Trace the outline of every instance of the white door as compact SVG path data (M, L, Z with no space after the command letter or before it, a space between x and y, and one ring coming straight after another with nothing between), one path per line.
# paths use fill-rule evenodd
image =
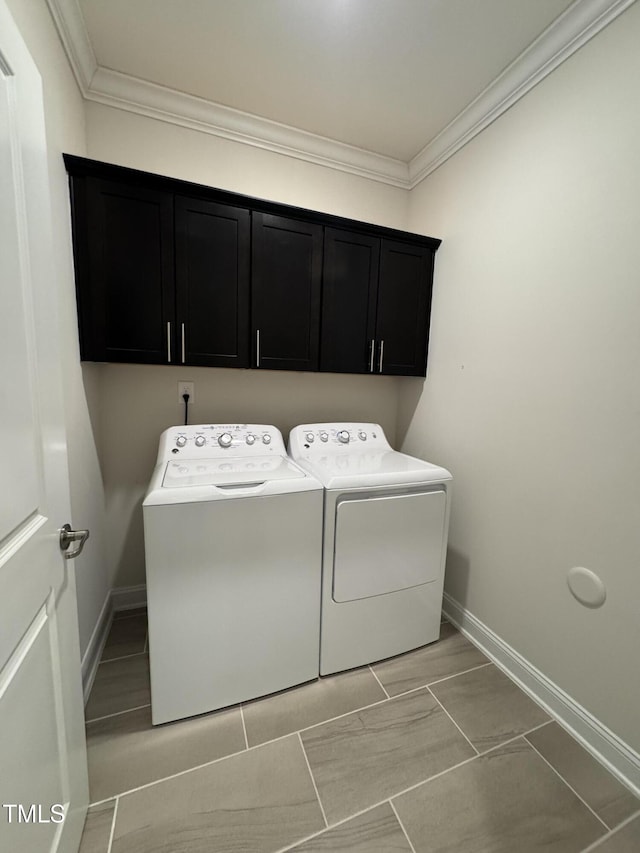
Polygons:
M59 547L59 528L69 520L68 481L56 313L56 286L50 229L51 219L41 80L4 2L0 0L0 850L15 853L75 853L78 847L88 796L73 560L65 561Z

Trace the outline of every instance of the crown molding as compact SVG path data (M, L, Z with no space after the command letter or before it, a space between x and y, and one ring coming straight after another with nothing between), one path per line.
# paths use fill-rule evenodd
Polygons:
M408 163L228 107L98 66L77 0L46 0L80 89L85 99L162 121L401 188L412 189L495 120L563 62L637 0L577 0L555 21L494 81Z
M637 0L577 0L555 21L469 105L409 162L409 189L413 188L507 110L550 73Z
M346 144L248 113L231 108L117 72L99 67L85 96L89 100L220 137L395 186L406 188L409 180L408 166L405 162Z
M82 13L78 4L77 0L46 0L48 6L63 46L82 95L86 96L98 66Z

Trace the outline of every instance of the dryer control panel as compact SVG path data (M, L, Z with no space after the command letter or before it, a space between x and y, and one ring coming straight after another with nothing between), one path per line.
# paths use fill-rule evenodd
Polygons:
M254 424L203 424L170 427L162 433L159 445L157 463L165 462L173 459L213 459L222 457L281 456L287 455L281 432L274 425Z
M334 422L336 423L305 424L297 426L291 432L289 438L289 453L295 459L304 456L323 455L343 452L392 450L380 425L372 423Z

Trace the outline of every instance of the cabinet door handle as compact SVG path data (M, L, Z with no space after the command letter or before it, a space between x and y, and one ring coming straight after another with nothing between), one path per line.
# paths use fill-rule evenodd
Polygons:
M370 355L369 372L374 373L374 363L375 343L375 339L372 339L370 343Z
M182 363L184 364L186 359L185 358L185 325L183 322L181 325L181 336L182 358Z
M258 328L256 331L256 366L259 367L260 365L260 331Z
M171 323L169 320L167 323L167 359L168 363L171 363Z
M380 343L379 369L379 373L382 373L383 365L384 340L381 340Z

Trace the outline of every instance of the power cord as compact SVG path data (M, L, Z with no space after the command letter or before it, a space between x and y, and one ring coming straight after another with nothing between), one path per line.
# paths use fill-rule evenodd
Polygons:
M188 407L190 396L188 393L183 393L182 397L184 401L185 410L184 415L184 425L188 425Z

